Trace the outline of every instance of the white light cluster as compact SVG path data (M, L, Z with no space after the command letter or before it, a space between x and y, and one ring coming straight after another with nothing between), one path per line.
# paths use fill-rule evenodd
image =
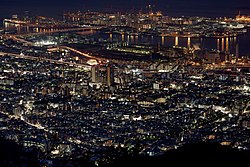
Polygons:
M34 44L37 46L42 46L55 45L58 43L56 42L45 40L41 40L43 41L38 41Z

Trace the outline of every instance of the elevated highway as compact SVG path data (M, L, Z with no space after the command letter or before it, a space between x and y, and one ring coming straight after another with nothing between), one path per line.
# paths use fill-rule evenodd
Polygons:
M77 63L67 62L51 59L40 57L25 55L21 54L17 54L4 52L0 52L0 56L10 56L12 57L24 59L38 61L46 61L52 64L57 64L62 65L62 64L74 66L82 68L86 70L90 70L91 68L91 66L86 64L81 64Z

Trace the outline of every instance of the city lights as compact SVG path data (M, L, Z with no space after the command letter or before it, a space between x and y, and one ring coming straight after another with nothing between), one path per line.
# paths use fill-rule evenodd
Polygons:
M42 16L37 12L10 13L8 18L3 17L3 23L0 30L0 150L11 158L0 157L0 166L49 166L53 167L62 166L103 166L108 167L125 165L143 160L147 166L157 166L158 160L168 158L164 164L175 161L175 152L180 153L191 145L191 150L197 143L200 150L205 146L200 147L199 143L213 145L224 150L235 150L228 153L214 151L208 156L198 151L201 156L210 158L214 155L228 156L231 152L240 153L235 156L230 156L230 159L237 159L238 155L250 155L250 56L250 21L247 13L236 15L230 11L232 16L223 16L218 13L206 12L213 9L208 8L199 12L187 15L181 13L174 16L171 12L190 3L189 7L201 4L184 1L174 7L169 2L161 6L145 4L138 0L140 7L136 6L129 10L125 7L119 8L89 10L85 9L73 10L65 6L59 17L49 17L49 13L46 9ZM191 157L201 159L197 155L184 151L184 165ZM2 149L5 142L10 143L11 147ZM63 7L64 3L60 2L59 7ZM52 2L47 4L54 6ZM46 1L36 3L42 4ZM58 11L56 7L53 12Z

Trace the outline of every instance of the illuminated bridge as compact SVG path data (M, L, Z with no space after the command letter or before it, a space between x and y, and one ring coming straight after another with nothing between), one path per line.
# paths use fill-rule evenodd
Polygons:
M50 30L50 28L46 31L36 32L23 34L17 35L20 36L30 36L39 35L50 34L57 33L70 32L85 31L98 30L104 27L83 27L79 28L79 27L77 28L71 28L55 29L51 28Z
M20 26L22 27L26 27L27 29L26 33L23 33L19 32L19 34L23 36L36 35L47 34L65 32L83 31L98 30L105 27L101 26L95 26L83 27L79 27L79 25L66 24L56 23L55 24L33 23L26 21L10 19L4 19L3 21L6 28L8 27L8 24L16 25L13 27L19 28L20 30ZM32 27L34 31L30 33L31 30L27 30Z

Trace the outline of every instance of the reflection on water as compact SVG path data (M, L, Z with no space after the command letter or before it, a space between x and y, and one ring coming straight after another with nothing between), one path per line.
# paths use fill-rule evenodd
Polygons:
M222 38L221 45L221 51L224 51L224 38Z
M129 36L131 37L130 40L131 44L132 43L136 42L134 40L134 36L133 35Z
M250 56L250 49L249 45L250 41L250 31L246 34L238 37L214 38L203 38L181 37L171 37L163 36L141 35L136 35L136 36L124 34L113 34L112 39L116 39L115 41L127 42L130 44L136 44L145 43L157 46L160 44L162 48L163 47L167 47L178 46L190 48L194 46L194 45L199 46L203 49L207 48L208 49L216 49L221 51L225 51L234 54L236 54L236 46L238 42L239 48L239 55L245 56ZM98 33L94 35L94 37L99 38L108 39L107 34L99 33Z
M177 35L175 38L175 46L178 46L179 44L179 37Z
M228 53L229 49L229 40L227 36L226 41L226 50Z
M138 43L138 35L136 35L135 38L135 42Z
M217 42L217 50L220 50L220 39L218 37Z
M162 38L161 44L164 45L165 43L165 37L163 35Z
M187 46L189 49L191 46L191 39L192 38L188 37Z
M107 34L99 33L94 34L92 37L99 39L99 38L108 39L111 41L126 42L133 44L147 43L156 46L161 45L161 47L167 47L178 46L190 48L194 46L198 46L203 49L205 48L212 49L216 49L222 51L226 51L233 54L236 54L237 47L236 46L238 43L238 49L239 55L244 56L249 56L250 58L250 49L249 45L250 41L250 30L248 30L248 32L244 35L238 37L224 38L204 38L178 37L173 37L146 35L130 35L122 33L122 34L111 33ZM6 29L12 30L16 30L18 33L23 32L49 32L54 31L59 29L49 29L33 27L16 25L5 22L5 25ZM85 35L87 34L83 34L81 35Z
M4 26L6 30L12 31L16 31L18 34L29 33L36 33L51 32L59 30L60 29L55 28L51 28L37 27L31 27L27 25L14 24L12 23L4 22Z
M110 37L108 38L113 39L113 35L114 34L110 33Z
M123 38L125 38L123 33L122 35L122 41L123 43L125 39Z

